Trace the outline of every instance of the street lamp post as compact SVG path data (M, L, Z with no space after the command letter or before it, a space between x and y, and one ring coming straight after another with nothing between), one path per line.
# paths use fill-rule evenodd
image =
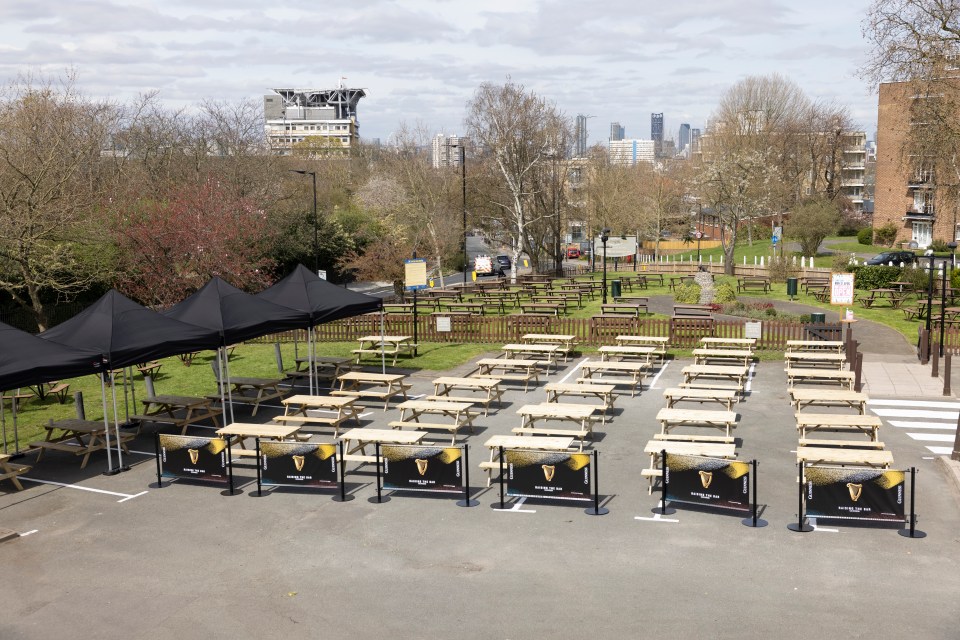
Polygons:
M932 304L932 300L934 284L934 256L932 250L927 250L927 256L929 259L928 298L926 325L926 344L927 350L926 352L929 356L931 344L930 333L931 333L933 309Z
M607 304L607 254L606 250L610 232L610 228L603 228L601 231L600 239L602 243L603 251L603 271L602 294L602 303Z
M703 233L703 216L702 203L698 203L699 212L698 215L698 224L696 236L697 240L697 262L699 266L701 257L701 240Z
M464 262L463 271L463 284L467 283L468 260L467 247L467 198L466 183L465 160L465 146L460 142L460 157L462 184L462 211L463 233L463 258Z
M302 175L310 175L312 179L313 201L313 228L314 234L313 243L314 265L314 273L319 275L319 253L318 230L317 198L316 177L316 171L296 170L289 171Z

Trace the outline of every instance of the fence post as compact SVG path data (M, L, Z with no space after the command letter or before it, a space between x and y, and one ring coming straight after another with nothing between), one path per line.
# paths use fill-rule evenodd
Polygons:
M855 391L859 393L862 389L862 353L856 352L855 379Z
M926 365L929 361L929 336L927 330L924 328L920 330L920 356L921 364Z
M939 353L937 349L932 349L931 358L932 356L931 377L938 377L939 373Z
M951 396L951 364L952 356L948 351L945 355L944 368L944 381L943 396Z

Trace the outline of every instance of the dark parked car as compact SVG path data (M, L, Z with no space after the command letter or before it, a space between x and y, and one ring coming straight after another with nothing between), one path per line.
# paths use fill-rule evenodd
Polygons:
M499 255L495 257L496 266L497 264L495 271L498 271L499 275L502 276L506 275L511 269L512 264L510 258L505 255Z
M916 261L917 255L910 251L886 251L866 261L867 265L886 265L892 262L895 265L899 265L901 262L905 264L911 264Z

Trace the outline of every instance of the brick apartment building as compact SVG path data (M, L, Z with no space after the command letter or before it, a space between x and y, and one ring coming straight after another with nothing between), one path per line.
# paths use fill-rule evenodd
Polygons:
M934 171L923 168L922 162L913 162L905 152L905 144L911 128L922 124L912 122L913 105L916 100L928 99L907 82L881 83L879 92L874 223L874 230L892 223L898 229L895 243L915 243L917 248L926 248L935 240L950 242L957 237L957 214L955 208L936 195Z

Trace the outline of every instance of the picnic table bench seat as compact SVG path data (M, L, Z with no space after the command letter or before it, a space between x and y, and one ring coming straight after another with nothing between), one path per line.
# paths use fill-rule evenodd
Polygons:
M830 439L821 439L799 438L798 445L806 447L825 447L848 448L872 449L881 450L885 449L885 443L878 441L850 440Z
M21 475L27 472L32 468L31 466L8 462L9 455L5 454L0 454L0 481L5 480L9 480L17 490L23 490L23 486L17 476Z
M771 285L770 278L762 276L746 276L738 278L737 292L746 292L752 290L759 291L763 293L767 293L771 291Z
M566 436L576 438L581 441L585 438L592 435L592 431L585 429L566 429L550 427L514 427L511 432L520 435L538 435L561 436Z

